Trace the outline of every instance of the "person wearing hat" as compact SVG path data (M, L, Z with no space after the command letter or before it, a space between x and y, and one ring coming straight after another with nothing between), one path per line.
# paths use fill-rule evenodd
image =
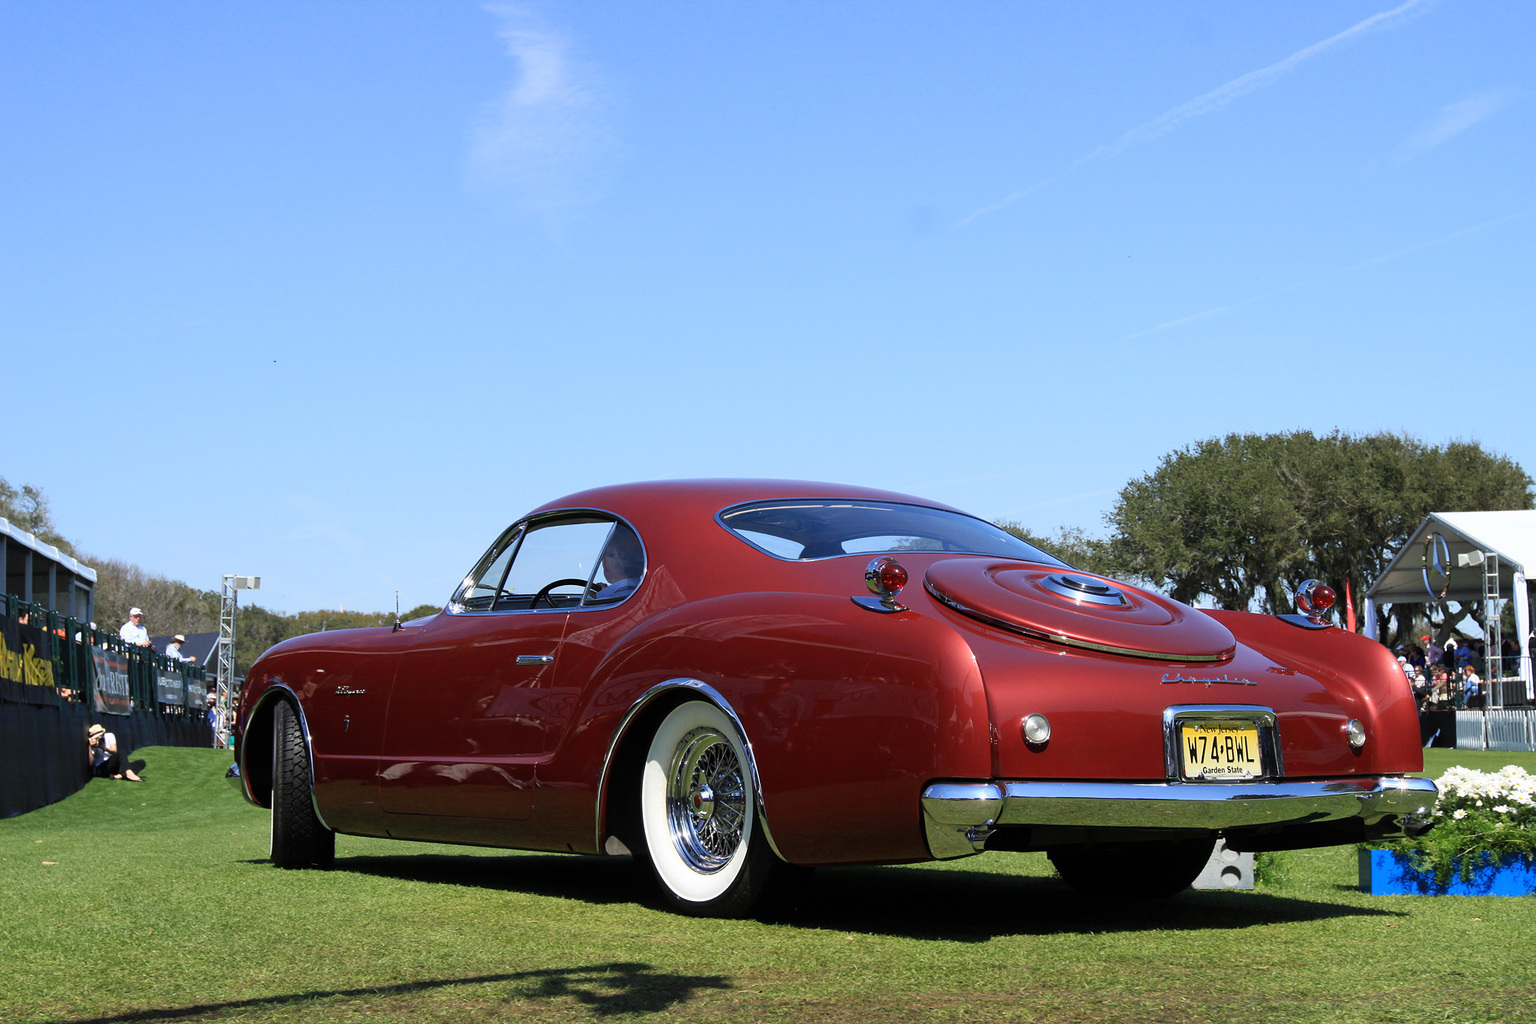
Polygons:
M88 756L91 764L93 777L101 778L124 779L131 781L144 781L131 768L127 768L123 765L115 735L99 724L92 724L88 731Z
M124 623L120 629L120 637L125 644L140 646L151 646L148 633L142 622L143 611L137 607L132 607L129 612L128 621Z
M186 643L186 637L182 634L176 634L166 648L165 655L169 658L176 661L189 662L195 660L192 657L181 654L181 646Z

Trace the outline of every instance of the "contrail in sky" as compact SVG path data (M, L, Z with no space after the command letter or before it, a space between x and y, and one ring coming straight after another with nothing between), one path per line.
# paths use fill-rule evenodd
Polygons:
M1005 209L1079 167L1102 158L1118 156L1135 147L1173 131L1185 122L1220 110L1241 97L1284 76L1301 64L1361 35L1384 28L1407 17L1414 9L1433 4L1438 0L1407 0L1399 6L1372 16L1335 35L1307 47L1271 65L1236 78L1151 120L1129 130L1113 143L1099 147L1075 161L1061 173L1018 191L993 204L976 210L959 223L963 226L985 215Z
M1335 273L1335 277L1394 260L1476 233L1536 214L1536 207L1510 214L1461 229L1433 239L1377 256L1343 268ZM1319 283L1313 280L1250 296L1225 305L1214 307L1128 335L1124 340L1128 341L1180 327L1190 323L1227 313L1246 305Z

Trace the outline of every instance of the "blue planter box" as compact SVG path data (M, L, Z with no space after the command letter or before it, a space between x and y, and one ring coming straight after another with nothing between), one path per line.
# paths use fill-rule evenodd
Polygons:
M1361 892L1373 895L1423 895L1522 896L1536 894L1536 862L1512 855L1496 859L1486 854L1468 882L1463 882L1455 871L1446 884L1437 884L1432 872L1414 870L1409 854L1384 850L1360 850L1359 855L1359 880Z

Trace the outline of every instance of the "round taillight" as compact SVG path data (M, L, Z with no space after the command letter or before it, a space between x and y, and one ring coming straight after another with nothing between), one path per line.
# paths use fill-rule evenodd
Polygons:
M1297 610L1314 622L1321 623L1327 613L1335 604L1337 596L1333 588L1315 579L1308 579L1298 587L1295 599Z
M1024 717L1021 723L1021 731L1026 744L1032 747L1044 746L1049 741L1051 734L1051 727L1049 721L1044 715L1037 713L1032 713Z
M870 591L883 599L893 598L907 584L909 577L907 570L894 558L886 556L872 560L866 568L865 575L866 584Z
M1351 719L1346 726L1346 737L1351 748L1358 751L1365 745L1367 737L1364 725L1359 720Z

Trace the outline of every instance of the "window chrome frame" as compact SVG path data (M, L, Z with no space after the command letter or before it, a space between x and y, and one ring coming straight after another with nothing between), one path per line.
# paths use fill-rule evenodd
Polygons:
M640 545L642 560L640 581L630 593L616 601L588 605L585 590L580 604L545 608L499 608L470 609L459 603L457 598L466 587L462 581L446 605L445 611L456 616L523 615L607 610L622 606L643 588L650 567L648 551L639 530L625 517L607 510L595 508L569 508L544 511L517 520L501 533L475 564L479 565L502 538L515 531L518 535L513 542L516 548L508 562L508 573L516 561L526 536L532 529L543 528L548 520L557 520L572 517L590 516L609 524L609 531L597 549L597 556L586 580L589 589L601 565L601 558L618 525L622 524L630 530Z

